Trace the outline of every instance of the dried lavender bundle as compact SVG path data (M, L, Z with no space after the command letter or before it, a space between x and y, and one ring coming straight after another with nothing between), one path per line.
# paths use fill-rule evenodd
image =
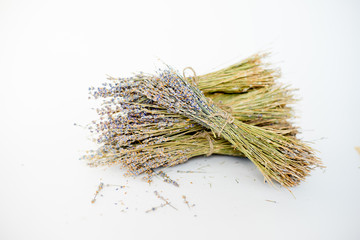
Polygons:
M203 130L203 127L195 122L181 115L170 113L164 108L152 104L140 102L131 102L120 100L118 102L106 101L105 104L98 112L101 116L101 121L94 124L94 131L101 133L97 139L98 143L111 144L118 148L140 141L146 144L160 143L166 141L170 141L181 135L195 133ZM286 102L291 102L293 99L287 88L274 86L269 88L260 89L244 94L233 94L234 96L223 98L222 106L228 109L233 109L235 118L241 121L268 129L283 135L295 135L298 131L287 120L292 114L290 108L286 106ZM115 93L110 90L105 91L101 89L103 97L114 99ZM98 91L94 91L95 96L99 95ZM219 99L214 94L214 100Z
M175 72L170 69L160 73L158 77L139 75L125 81L120 81L115 87L115 99L120 97L122 102L126 98L125 102L129 103L132 102L152 106L156 104L161 107L167 108L170 113L187 117L221 135L235 146L247 157L251 159L260 169L266 178L270 181L275 180L286 186L290 186L298 184L303 178L303 174L299 174L298 170L293 168L295 162L300 161L309 166L319 163L312 153L312 150L295 139L283 137L273 132L250 126L234 119L229 114L207 100L203 94L195 87L191 85ZM137 104L123 104L121 110L126 110L128 115L130 112L132 117L137 114L143 117L148 117L147 112L140 111ZM100 96L105 97L114 90L104 89L94 94ZM157 144L164 141L158 139L152 144ZM142 159L143 165L146 166L147 160ZM147 143L144 144L139 149L145 148ZM159 165L163 164L162 161L157 161ZM154 120L155 125L160 122ZM139 125L146 128L148 125Z
M102 165L123 164L131 174L138 174L145 171L149 171L158 166L171 166L183 162L192 157L212 153L240 156L245 155L240 151L234 150L230 143L221 139L215 139L208 134L201 125L183 115L175 114L162 106L156 105L153 101L131 89L140 86L142 80L149 77L140 74L132 78L124 79L111 79L116 81L111 84L107 84L93 93L96 98L100 97L106 99L103 108L98 110L102 121L95 123L92 130L100 133L98 142L104 144L97 151L86 156L92 166ZM291 91L285 88L274 87L274 81L279 75L279 70L267 69L262 58L267 54L261 55L257 54L233 66L208 74L196 78L199 87L222 108L229 112L237 119L252 125L256 125L275 133L289 136L297 134L297 129L287 121L292 116L291 109L286 105L293 102ZM317 159L313 161L293 161L291 168L297 170L298 179L303 179L308 173L312 167L320 164ZM245 94L209 94L212 92L220 92L234 93L248 92ZM160 151L166 152L161 161L158 155ZM190 77L186 80L195 80ZM307 148L311 155L312 150Z

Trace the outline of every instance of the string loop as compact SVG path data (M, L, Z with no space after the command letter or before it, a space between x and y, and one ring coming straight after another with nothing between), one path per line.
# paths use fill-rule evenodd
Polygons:
M197 86L199 79L197 78L199 78L196 74L195 70L191 67L185 67L183 70L183 76L186 80L186 76L185 72L186 70L190 70L192 71L194 75L193 77L188 77L193 80L191 82L193 86Z

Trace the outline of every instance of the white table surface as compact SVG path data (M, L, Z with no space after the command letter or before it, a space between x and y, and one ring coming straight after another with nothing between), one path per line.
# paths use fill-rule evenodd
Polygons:
M0 114L0 239L226 239L360 239L360 156L353 147L360 146L360 75L359 66L360 46L360 5L358 1L146 1L13 1L1 0L0 5ZM115 76L126 76L136 71L152 72L160 59L180 70L190 65L200 74L228 65L260 50L272 50L274 54L272 60L283 68L283 81L299 89L298 97L302 99L297 105L298 123L303 130L302 139L312 141L327 169L314 171L307 181L292 190L293 195L283 188L275 188L263 183L263 178L249 160L222 156L200 157L165 171L180 184L179 189L156 178L150 186L140 178L125 178L121 169L88 168L79 158L85 150L92 147L84 130L74 126L73 122L85 124L95 116L87 99L88 87L102 83L108 74ZM124 190L106 186L94 205L90 203L100 181L109 184L125 185ZM168 199L177 210L168 206L149 213L145 211L162 203L154 194L155 190ZM195 206L189 209L182 199L183 194ZM198 170L203 173L180 173L176 171Z

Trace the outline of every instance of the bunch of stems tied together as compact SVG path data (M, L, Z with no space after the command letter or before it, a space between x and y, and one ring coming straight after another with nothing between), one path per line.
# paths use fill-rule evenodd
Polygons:
M90 94L93 98L102 100L101 105L97 110L99 117L89 127L90 131L96 134L95 141L100 145L97 150L88 152L84 157L90 166L119 165L127 169L129 175L138 175L142 173L152 173L155 168L173 166L187 161L193 157L204 155L219 154L246 157L254 163L268 182L275 181L286 187L291 187L301 183L314 167L321 166L321 162L314 154L314 150L304 142L297 138L298 128L292 125L291 120L294 116L290 104L294 104L293 90L276 82L280 75L279 71L264 63L265 54L256 54L246 59L226 68L200 76L188 77L180 74L169 66L153 74L140 73L128 78L117 78L109 77L108 81L98 88L90 88Z

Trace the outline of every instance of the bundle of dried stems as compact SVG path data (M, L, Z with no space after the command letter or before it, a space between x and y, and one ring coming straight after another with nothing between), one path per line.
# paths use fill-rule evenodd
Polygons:
M93 122L89 129L97 134L96 140L101 146L95 151L91 151L84 157L91 166L118 164L126 168L131 175L138 175L144 172L151 173L154 168L167 167L182 163L193 157L203 155L220 154L247 157L255 164L269 182L275 181L286 187L291 187L300 183L314 167L322 165L313 150L305 143L296 137L298 129L292 125L291 120L294 116L290 104L294 103L293 90L276 82L280 75L278 69L271 69L262 61L266 54L257 54L239 63L215 72L196 77L185 77L169 67L154 74L138 74L129 78L112 78L100 88L90 88L93 98L104 100L101 107L97 111L100 116L99 120Z

